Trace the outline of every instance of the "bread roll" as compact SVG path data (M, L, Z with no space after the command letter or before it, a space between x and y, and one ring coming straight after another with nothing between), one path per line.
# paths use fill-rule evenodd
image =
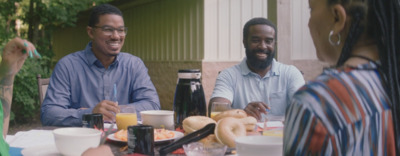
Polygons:
M205 145L211 145L213 143L218 143L217 139L216 138L215 134L211 134L206 137L200 140L199 142L203 143Z
M235 147L235 139L238 137L247 135L246 134L246 129L243 123L239 119L231 117L227 117L218 121L217 126L216 124L215 132L214 132L218 141L221 143L226 145L230 147Z
M182 123L184 125L182 126L185 132L185 134L188 134L198 130L202 128L211 123L215 123L217 122L208 117L202 116L192 116L185 118Z
M249 117L241 118L240 120L245 126L247 131L251 131L255 130L255 129L257 122L256 118L255 118L251 116L247 116Z
M247 117L247 115L245 111L240 109L233 109L225 111L224 111L213 117L213 119L217 122L221 119L227 117L242 118Z

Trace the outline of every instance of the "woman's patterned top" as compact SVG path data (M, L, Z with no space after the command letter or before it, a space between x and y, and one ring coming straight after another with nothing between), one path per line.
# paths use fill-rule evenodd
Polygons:
M310 82L298 90L292 99L292 103L287 110L286 117L284 135L284 155L361 155L395 155L395 149L394 132L390 100L382 84L380 75L376 65L373 62L355 67L347 67L336 69L325 69L323 73L315 80Z

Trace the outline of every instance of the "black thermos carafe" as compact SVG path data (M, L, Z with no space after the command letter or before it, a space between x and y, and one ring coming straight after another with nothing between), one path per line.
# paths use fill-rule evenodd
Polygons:
M178 128L182 128L182 121L187 117L195 115L199 115L206 116L206 103L205 99L204 92L200 79L201 77L201 73L199 69L186 69L178 71L178 81L175 92L174 102L175 122L175 126Z

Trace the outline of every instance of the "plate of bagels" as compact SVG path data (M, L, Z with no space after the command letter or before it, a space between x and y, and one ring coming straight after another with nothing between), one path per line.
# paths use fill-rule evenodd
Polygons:
M255 131L257 122L256 118L251 116L247 116L246 112L240 109L232 109L220 113L212 118L204 116L191 116L184 119L182 123L183 130L185 135L187 135L201 129L207 125L211 123L217 124L216 125L214 130L214 134L211 134L204 138L199 141L205 144L210 144L214 142L224 144L231 148L235 148L235 139L242 136L246 136L248 132Z

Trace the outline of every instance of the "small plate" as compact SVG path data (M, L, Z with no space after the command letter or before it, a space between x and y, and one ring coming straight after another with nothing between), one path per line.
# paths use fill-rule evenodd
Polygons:
M172 138L159 140L155 140L155 143L160 143L162 142L174 140L180 138L184 136L185 135L181 132L177 131L171 131L176 135ZM128 141L124 141L119 139L114 136L115 133L111 134L107 137L110 140L120 142L126 142Z
M62 154L60 153L55 145L42 145L38 146L34 146L26 148L21 151L21 154L24 156L62 156Z

